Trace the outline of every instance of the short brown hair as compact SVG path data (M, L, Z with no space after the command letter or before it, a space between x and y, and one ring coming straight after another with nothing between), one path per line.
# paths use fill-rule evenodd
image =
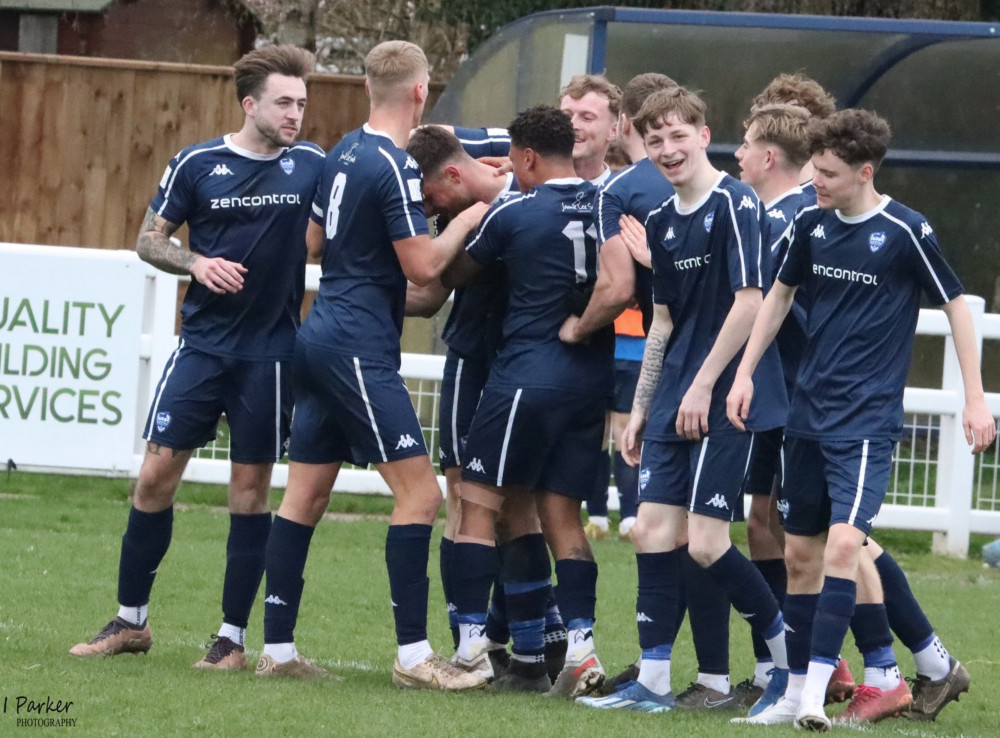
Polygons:
M567 96L578 100L591 91L607 98L610 111L613 117L617 118L621 107L622 93L621 89L602 75L581 74L575 75L565 87L560 91L559 100Z
M249 52L234 64L234 76L237 98L241 103L248 95L258 101L264 89L268 75L275 74L292 77L304 78L315 68L315 56L310 52L294 45L270 45Z
M869 161L877 170L887 151L891 136L890 126L886 121L873 112L860 109L846 109L837 112L825 119L814 119L811 124L810 135L810 153L814 154L829 150L850 166L857 167Z
M417 128L410 136L406 149L418 164L425 178L437 177L448 162L469 157L458 138L452 133L440 126L429 125Z
M392 84L408 80L417 73L428 70L428 63L422 48L408 41L394 40L380 43L370 50L365 59L365 72L370 84Z
M643 104L639 112L632 121L640 135L645 136L648 129L658 120L665 119L671 115L676 116L681 122L698 127L705 126L707 107L703 100L695 93L682 86L678 86L658 91L651 94Z
M799 105L809 111L812 116L824 118L836 112L836 100L818 82L800 73L791 74L783 73L774 78L754 99L751 106L751 112L760 107L768 105L788 103Z
M679 85L669 76L663 74L650 72L637 75L630 80L622 89L621 112L631 119L637 115L646 99L653 93L660 90L670 89Z
M777 104L753 109L743 127L749 132L752 125L756 124L755 133L756 139L776 146L782 150L789 165L797 170L801 169L810 158L810 134L809 123L811 116L808 110L801 106L789 104Z

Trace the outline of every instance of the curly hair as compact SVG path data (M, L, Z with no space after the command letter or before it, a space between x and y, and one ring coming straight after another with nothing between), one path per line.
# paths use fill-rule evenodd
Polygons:
M836 100L818 82L800 73L791 74L783 73L774 78L754 99L751 106L751 112L758 108L770 105L787 103L799 105L809 111L811 115L822 118L827 117L836 111Z
M886 121L873 112L861 109L846 109L837 112L825 119L813 119L810 128L810 153L814 154L829 150L850 166L856 167L868 161L877 170L887 151L891 137L891 129Z
M571 158L575 140L575 134L571 120L563 111L549 105L540 105L522 111L513 119L508 127L512 145L522 149L532 149L543 156L552 157Z

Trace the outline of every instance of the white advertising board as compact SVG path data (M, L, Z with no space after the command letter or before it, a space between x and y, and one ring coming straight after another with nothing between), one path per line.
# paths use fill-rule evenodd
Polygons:
M66 467L128 471L132 465L146 266L131 252L0 244L0 465L11 458L17 465Z

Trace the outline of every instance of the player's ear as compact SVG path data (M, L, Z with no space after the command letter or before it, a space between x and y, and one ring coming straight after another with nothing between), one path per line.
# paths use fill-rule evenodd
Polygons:
M706 149L711 140L711 135L709 127L706 125L702 127L699 135L701 146Z
M252 95L246 95L241 102L241 106L245 113L252 116L256 114L256 106L257 102Z
M456 183L461 180L461 174L458 168L454 165L446 165L442 173L444 177L449 181L453 183Z

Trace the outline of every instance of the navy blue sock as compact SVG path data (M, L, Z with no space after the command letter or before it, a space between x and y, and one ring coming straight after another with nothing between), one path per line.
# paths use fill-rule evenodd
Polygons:
M681 560L682 577L685 585L690 626L700 674L729 675L729 644L730 602L725 592L708 572L690 557L684 545Z
M587 501L587 511L589 516L608 516L608 486L610 482L611 470L610 457L606 449L600 453L599 465L595 480L595 485L591 494Z
M673 643L676 633L678 598L678 588L681 577L680 568L682 554L678 549L671 552L636 554L638 577L638 593L636 607L640 648L644 651Z
M486 635L492 642L504 644L510 640L506 602L506 596L501 575L502 565L498 556L498 572L493 584L493 588L486 623Z
M688 549L688 545L684 544L677 549L681 555L678 565L679 569L677 593L677 608L673 631L675 639L677 633L679 633L687 614L687 588L684 577L682 575L682 560L686 557Z
M893 640L889 626L885 606L880 603L870 603L866 604L856 604L850 625L859 652L863 655L887 648L891 651L891 647Z
M294 641L294 633L304 582L302 577L314 528L294 522L276 514L272 525L265 556L266 579L265 584L264 643L290 643Z
M595 620L596 594L596 586L598 575L597 562L571 559L561 559L556 561L555 569L557 581L555 592L560 614L564 622L568 623L577 619Z
M257 514L230 514L230 529L227 544L227 565L224 580L222 604L224 622L245 629L248 625L250 613L264 573L266 547L271 527L271 513Z
M783 613L787 629L785 633L786 647L790 671L800 674L806 674L810 657L813 621L820 594L809 594L797 595L787 594L784 603Z
M817 604L813 627L811 650L811 658L834 665L838 663L841 648L855 608L856 594L856 583L852 580L826 576Z
M751 626L754 631L763 634L766 639L776 619L781 616L777 601L759 571L735 546L731 546L723 556L706 569L725 591L730 601L737 611Z
M885 609L891 629L911 652L917 651L932 639L934 631L932 626L915 597L904 573L890 553L884 551L874 562L883 584Z
M416 643L427 639L426 625L429 583L427 571L432 526L419 524L390 525L387 532L385 554L398 646ZM455 584L456 577L453 573L452 580Z
M765 560L753 560L752 562L760 572L778 603L779 609L783 604L787 588L787 570L784 559L769 559ZM754 653L757 660L771 660L770 652L761 634L751 629L752 640Z
M618 492L621 518L637 517L638 475L638 468L628 465L620 453L616 451L614 455L614 475Z
M118 603L127 607L137 607L148 604L156 572L169 547L172 534L173 510L172 506L160 512L146 513L131 507L126 530L122 539L119 570L118 591Z
M453 601L456 606L458 623L480 625L485 628L490 595L491 586L497 575L497 557L495 547L486 545L466 542L455 542L454 549L455 560L462 563L455 568L452 577Z
M503 545L500 560L506 598L508 620L512 641L512 652L517 660L529 663L543 664L545 658L544 635L546 609L551 593L551 566L543 535L533 534L517 538Z
M455 647L459 644L459 633L457 615L453 599L451 583L451 575L454 541L447 538L441 538L439 554L439 564L441 580L448 616L450 629Z

